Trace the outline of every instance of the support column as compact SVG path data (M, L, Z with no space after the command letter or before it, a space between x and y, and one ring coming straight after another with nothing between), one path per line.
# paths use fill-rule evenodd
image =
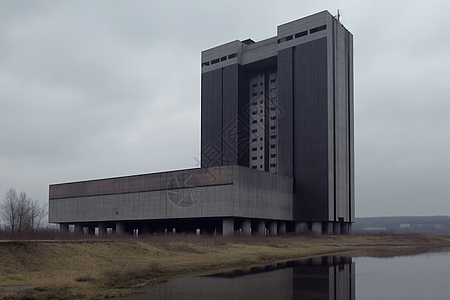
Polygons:
M295 234L299 234L306 233L308 230L308 223L306 222L295 222Z
M349 223L345 222L341 223L341 234L345 234L345 235L349 234Z
M249 235L251 235L251 221L247 219L246 219L242 221L242 234Z
M88 234L91 235L95 235L95 226L92 226L92 225L88 227Z
M336 235L341 234L341 226L340 222L334 222L334 234Z
M256 235L260 235L264 236L265 232L265 221L258 221L254 222L256 223L255 233Z
M278 225L277 221L271 221L269 225L269 235L272 236L276 236L278 233Z
M123 222L116 222L116 231L115 229L116 234L124 234L125 232L125 228Z
M102 223L99 223L98 226L98 236L106 236L107 232L106 224Z
M150 225L148 224L144 224L141 229L140 231L139 229L139 235L148 235L152 234Z
M286 234L286 222L280 222L278 226L278 233L279 235L283 235Z
M74 233L77 234L83 234L83 226L80 224L75 224L74 229Z
M64 223L60 223L60 233L64 233L65 234L69 233L69 224Z
M312 233L314 234L318 234L318 235L322 234L322 222L312 222L311 229Z
M348 234L351 235L353 234L353 230L352 223L349 222L348 225Z
M325 222L326 224L326 234L332 235L333 233L333 222Z
M228 219L223 219L223 226L222 230L223 236L233 235L234 233L234 219L232 218L226 218Z

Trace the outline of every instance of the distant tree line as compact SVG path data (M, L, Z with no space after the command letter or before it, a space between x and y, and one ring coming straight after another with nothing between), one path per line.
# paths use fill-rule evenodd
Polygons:
M5 194L3 201L0 205L0 219L3 224L3 232L9 232L12 236L24 233L33 233L43 228L46 224L45 220L48 214L48 203L40 204L38 200L34 200L28 196L25 192L21 192L18 194L14 188L10 188Z

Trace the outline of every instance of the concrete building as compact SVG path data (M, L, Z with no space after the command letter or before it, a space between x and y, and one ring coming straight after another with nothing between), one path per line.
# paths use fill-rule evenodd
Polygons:
M278 234L289 230L298 233L309 231L316 233L349 233L354 219L353 73L353 35L332 15L324 11L277 27L277 36L258 42L252 40L234 41L202 52L201 97L201 169L195 169L55 185L50 185L50 222L60 223L63 230L68 230L68 224L74 224L76 229L92 232L96 226L100 234L105 233L107 227L117 231L152 232L173 231L204 232Z

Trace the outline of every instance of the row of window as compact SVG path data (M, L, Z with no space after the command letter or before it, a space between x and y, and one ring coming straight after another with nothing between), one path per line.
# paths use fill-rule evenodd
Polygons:
M294 37L297 38L299 38L308 35L308 30L306 30L301 32L294 34L296 35L290 35L286 37L278 39L278 43L282 43L283 42L292 40ZM309 34L324 30L327 28L326 24L324 25L313 28L309 30Z
M202 63L202 67L209 66L210 64L212 65L228 59L231 59L237 57L237 53L234 53L227 56L225 56L205 62Z
M270 166L271 168L276 167L276 164L270 164ZM257 169L257 168L256 164L255 166L252 166L252 169ZM260 169L264 168L262 167L264 166L260 165Z

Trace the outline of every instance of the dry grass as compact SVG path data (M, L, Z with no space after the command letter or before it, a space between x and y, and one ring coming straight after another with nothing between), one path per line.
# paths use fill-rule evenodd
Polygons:
M292 236L265 238L261 237L207 237L191 235L168 235L147 237L136 239L82 240L46 242L20 241L0 242L0 286L15 286L30 285L35 288L19 291L7 291L0 295L5 299L101 299L127 295L141 291L145 285L164 281L179 276L212 272L225 268L241 268L283 260L352 251L356 251L360 255L386 255L404 254L404 250L425 251L426 247L450 246L450 237L410 235L382 236Z

